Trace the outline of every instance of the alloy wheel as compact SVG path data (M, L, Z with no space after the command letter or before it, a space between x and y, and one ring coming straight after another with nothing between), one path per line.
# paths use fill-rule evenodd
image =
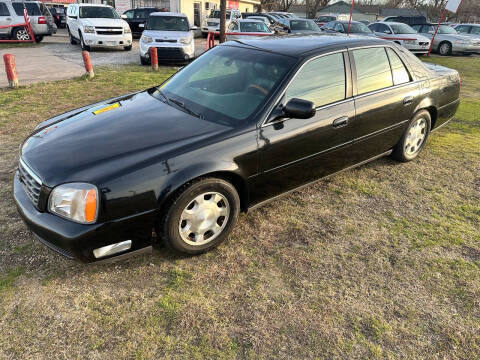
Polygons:
M406 138L404 147L406 155L410 157L414 156L420 149L422 145L425 140L427 132L427 121L423 118L419 118L410 128L408 134Z
M16 39L19 40L30 40L30 35L26 28L25 30L25 28L17 30L16 35Z
M197 246L203 245L212 241L220 235L224 229L228 221L230 214L230 205L226 197L220 193L216 192L208 192L196 196L184 209L181 214L178 228L181 237L183 241L190 245Z

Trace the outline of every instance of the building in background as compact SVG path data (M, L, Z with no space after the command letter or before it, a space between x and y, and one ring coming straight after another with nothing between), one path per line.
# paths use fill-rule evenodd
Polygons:
M45 3L50 4L65 4L65 6L71 3L82 3L105 4L114 7L120 15L128 9L143 7L155 7L168 11L184 13L188 17L189 21L192 26L201 26L202 21L209 15L211 11L220 7L220 0L199 1L195 0L46 0ZM254 12L260 5L260 0L227 0L227 9L237 9L243 12Z

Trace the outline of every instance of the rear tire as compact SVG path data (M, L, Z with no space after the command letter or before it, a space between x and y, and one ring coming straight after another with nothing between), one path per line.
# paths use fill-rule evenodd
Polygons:
M446 41L445 41L441 43L440 42L438 49L439 54L443 56L448 56L452 54L452 44Z
M216 247L227 238L237 221L240 210L240 201L239 196L234 186L225 180L217 178L203 178L183 185L166 206L156 225L157 235L170 247L180 252L193 255L206 252Z
M391 157L402 162L407 162L415 159L423 148L428 137L431 127L431 117L429 112L425 110L421 110L415 114L409 125L405 131L397 144L394 148Z
M44 38L44 36L35 36L35 41L38 43L42 42L42 41Z
M15 28L13 32L13 38L16 40L22 41L31 40L31 38L28 30L27 29L27 28L22 27L20 28Z

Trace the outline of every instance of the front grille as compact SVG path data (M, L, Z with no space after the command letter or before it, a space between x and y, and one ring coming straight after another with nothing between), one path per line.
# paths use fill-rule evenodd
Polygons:
M184 53L182 49L181 48L165 47L159 47L161 48L157 48L157 53L158 59L184 59Z
M165 43L175 43L178 41L176 40L159 39L156 39L155 41L160 43L164 42Z
M63 249L47 241L39 236L35 234L36 238L43 244L52 250L69 259L71 260L75 257L73 255L69 250Z
M210 26L216 26L219 24L215 22L207 22L207 25Z
M428 42L418 42L420 43L418 44L423 46L424 45L428 45Z
M39 198L42 185L40 178L21 160L20 160L18 168L18 175L20 182L21 182L26 193L33 203L35 207L39 208L38 207Z
M121 30L119 31L98 31L98 30L95 32L99 35L122 35L123 32Z

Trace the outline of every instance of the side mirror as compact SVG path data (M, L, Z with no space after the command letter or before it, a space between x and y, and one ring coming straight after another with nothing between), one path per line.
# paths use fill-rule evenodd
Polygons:
M315 115L316 111L315 106L313 102L296 98L293 98L284 106L283 111L283 116L290 118L307 119L311 118Z
M127 20L127 17L124 13L123 15L122 13L121 18L125 20L126 18Z
M145 24L143 23L141 23L137 26L139 26L139 28L145 28Z

